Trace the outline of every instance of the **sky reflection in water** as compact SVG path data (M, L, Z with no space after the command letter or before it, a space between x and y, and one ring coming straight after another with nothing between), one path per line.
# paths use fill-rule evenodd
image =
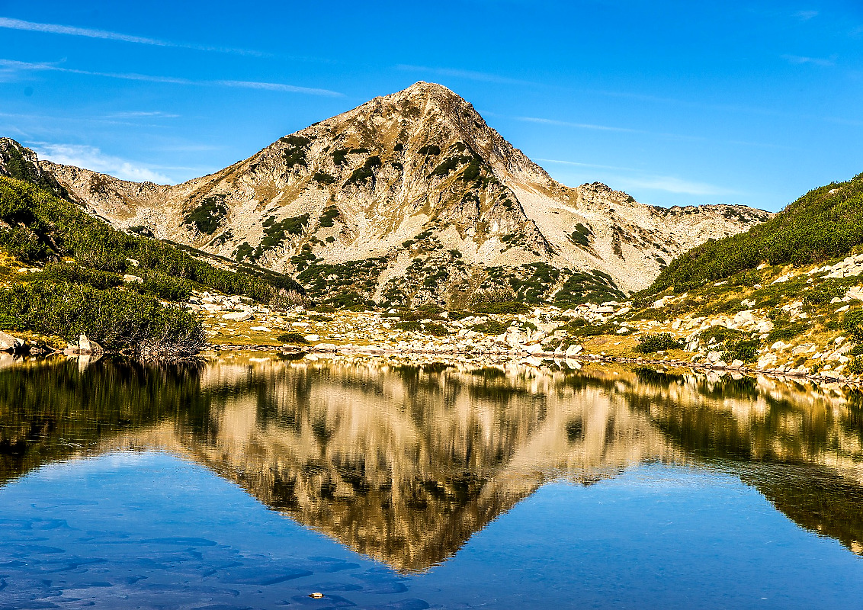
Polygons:
M769 383L731 383L597 369L577 375L516 369L478 374L439 367L421 369L338 363L299 364L230 360L188 374L99 362L82 373L72 364L0 370L0 477L0 607L80 606L94 600L99 607L389 607L792 607L825 608L856 604L863 589L858 537L862 521L857 457L861 452L855 398ZM313 590L327 594L323 601L307 598Z

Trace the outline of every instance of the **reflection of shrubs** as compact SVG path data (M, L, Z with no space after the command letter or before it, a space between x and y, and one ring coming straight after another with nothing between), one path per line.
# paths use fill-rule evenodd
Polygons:
M282 343L293 344L308 344L309 342L305 339L304 335L298 332L286 332L288 333L283 333L277 336L276 340Z
M635 351L642 353L654 353L660 351L664 351L672 349L678 349L682 347L682 341L673 337L670 333L660 333L658 334L649 334L645 335L639 339L639 344L635 347Z

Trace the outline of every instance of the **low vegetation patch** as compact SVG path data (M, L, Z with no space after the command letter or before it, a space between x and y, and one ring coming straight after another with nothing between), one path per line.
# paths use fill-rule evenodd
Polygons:
M247 296L257 301L266 303L281 289L303 294L303 289L290 277L244 264L233 271L219 268L191 254L195 250L133 234L127 234L87 214L76 204L56 197L30 184L0 176L0 219L14 229L0 229L0 245L21 261L31 264L43 265L72 257L77 266L53 267L42 273L55 274L48 281L81 282L100 289L117 283L117 277L104 275L97 272L119 275L129 273L144 276L152 272L205 289Z
M374 180L374 170L377 168L382 166L382 162L379 156L371 156L366 160L362 166L354 170L346 182L345 186L363 183L370 179Z
M99 289L86 285L63 282L47 282L39 280L0 290L0 311L5 312L5 327L10 330L30 330L41 334L58 336L71 341L83 333L109 350L140 356L158 356L183 357L197 354L205 342L202 326L195 315L178 307L164 307L155 297L115 288Z
M304 345L310 343L305 338L304 334L297 332L288 332L280 334L276 337L276 340L282 343L289 344L297 344Z
M754 226L747 232L719 240L710 240L675 259L660 274L649 289L650 293L657 293L669 288L683 292L707 283L725 279L745 270L755 270L762 261L774 265L792 264L797 266L825 261L831 258L844 256L863 241L863 216L859 211L863 202L863 173L846 182L829 184L811 191L765 222Z
M497 336L502 334L507 330L508 326L507 324L491 319L471 327L471 330L489 335Z
M639 338L639 342L635 349L637 352L646 354L675 349L680 349L683 343L678 339L674 338L670 333L660 333L658 334L648 334Z
M288 145L283 154L285 162L286 168L290 170L299 165L304 167L307 165L306 154L306 148L310 142L309 138L298 136L286 136L280 140Z
M224 202L226 196L220 194L207 197L201 200L200 204L189 212L184 217L184 224L189 225L194 225L198 232L207 235L213 234L221 224L227 214L228 209Z
M312 179L316 182L322 185L328 185L332 184L336 182L336 177L329 174L325 172L314 172Z

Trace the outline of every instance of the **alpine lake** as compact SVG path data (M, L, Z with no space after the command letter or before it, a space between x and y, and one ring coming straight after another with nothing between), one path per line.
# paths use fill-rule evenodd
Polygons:
M294 360L276 354L235 352L209 356L196 364L155 366L114 359L0 360L0 608L387 608L851 608L863 606L863 393L853 388L799 381L567 362L519 363L426 362L366 357L307 357Z

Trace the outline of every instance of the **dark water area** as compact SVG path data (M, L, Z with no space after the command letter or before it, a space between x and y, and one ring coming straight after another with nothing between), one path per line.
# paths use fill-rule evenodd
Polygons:
M360 359L284 360L235 355L183 367L155 367L120 361L0 362L0 472L0 608L478 608L827 608L860 606L863 593L863 400L855 390L758 378L736 378L603 367L411 365Z

